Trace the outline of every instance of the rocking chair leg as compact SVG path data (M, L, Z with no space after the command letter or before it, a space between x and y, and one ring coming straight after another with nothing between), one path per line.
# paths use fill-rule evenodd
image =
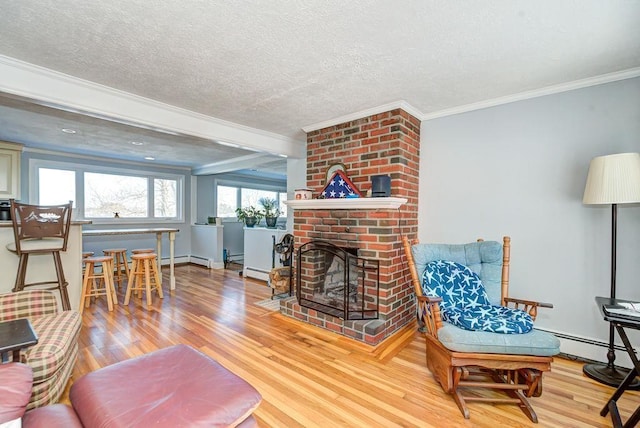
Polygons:
M534 423L538 423L537 415L530 404L527 399L521 391L508 391L509 395L519 399L520 401L519 406L525 415L527 415L530 420Z
M466 405L466 403L462 394L456 389L452 394L453 397L459 409L463 415L465 419L469 419L470 417L470 413Z
M507 371L494 371L491 377L498 383L504 383L508 384L513 383L519 383L518 375L520 375L527 380L528 389L524 389L528 392L526 396L520 390L506 389L500 389L510 397L518 401L518 405L525 415L534 423L538 422L537 416L535 412L527 399L536 388L531 385L533 381L537 386L540 379L537 372L532 370L525 370L519 371L509 370Z

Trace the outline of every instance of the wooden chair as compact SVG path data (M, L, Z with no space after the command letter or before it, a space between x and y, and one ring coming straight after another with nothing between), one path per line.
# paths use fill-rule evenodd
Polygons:
M469 418L468 402L486 402L498 404L517 404L532 422L537 422L537 416L527 398L540 396L542 392L542 373L550 370L553 355L559 353L559 340L551 334L534 329L524 334L503 334L484 331L466 330L442 321L440 307L441 297L424 295L421 278L427 264L439 260L448 260L467 266L479 276L485 288L491 304L514 307L526 311L535 320L538 307L553 307L548 304L508 297L510 250L510 237L505 237L502 245L494 241L479 241L475 243L454 245L440 244L410 244L407 238L403 236L403 243L417 299L419 321L424 324L427 366L443 389L452 396L465 418ZM466 394L467 389L478 389L502 390L507 396L490 391Z
M51 290L56 289L60 291L62 310L70 310L71 306L67 289L68 283L65 278L60 252L66 252L71 219L72 201L66 204L42 206L20 203L11 198L10 202L14 235L14 242L7 245L8 250L15 253L19 256L18 270L13 291L17 292L22 291L25 287L49 285ZM56 273L56 280L51 280L27 283L27 268L30 254L38 255L47 254L52 254Z

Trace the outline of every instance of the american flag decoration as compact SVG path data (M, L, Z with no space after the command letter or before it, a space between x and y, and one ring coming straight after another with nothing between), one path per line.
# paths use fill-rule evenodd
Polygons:
M330 199L339 198L353 198L362 197L362 195L346 175L343 171L337 170L321 192L322 197Z

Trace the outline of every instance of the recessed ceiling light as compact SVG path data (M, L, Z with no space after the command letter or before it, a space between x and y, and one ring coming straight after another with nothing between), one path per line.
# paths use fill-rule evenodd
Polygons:
M277 155L283 158L287 158L288 156L284 154L279 154Z
M61 131L65 133L71 134L75 134L77 131L73 129L67 128L62 128Z
M151 161L155 160L155 157L149 156L144 157L145 160L149 160Z
M235 148L239 148L240 146L238 144L225 142L223 141L217 141L217 143L221 145Z
M129 142L133 145L140 146L144 145L144 142L134 141Z

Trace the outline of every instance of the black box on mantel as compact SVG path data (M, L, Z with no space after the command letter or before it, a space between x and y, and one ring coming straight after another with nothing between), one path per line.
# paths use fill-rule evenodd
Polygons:
M371 194L372 197L389 197L390 195L391 178L387 175L378 175L372 176L371 183L372 181Z

